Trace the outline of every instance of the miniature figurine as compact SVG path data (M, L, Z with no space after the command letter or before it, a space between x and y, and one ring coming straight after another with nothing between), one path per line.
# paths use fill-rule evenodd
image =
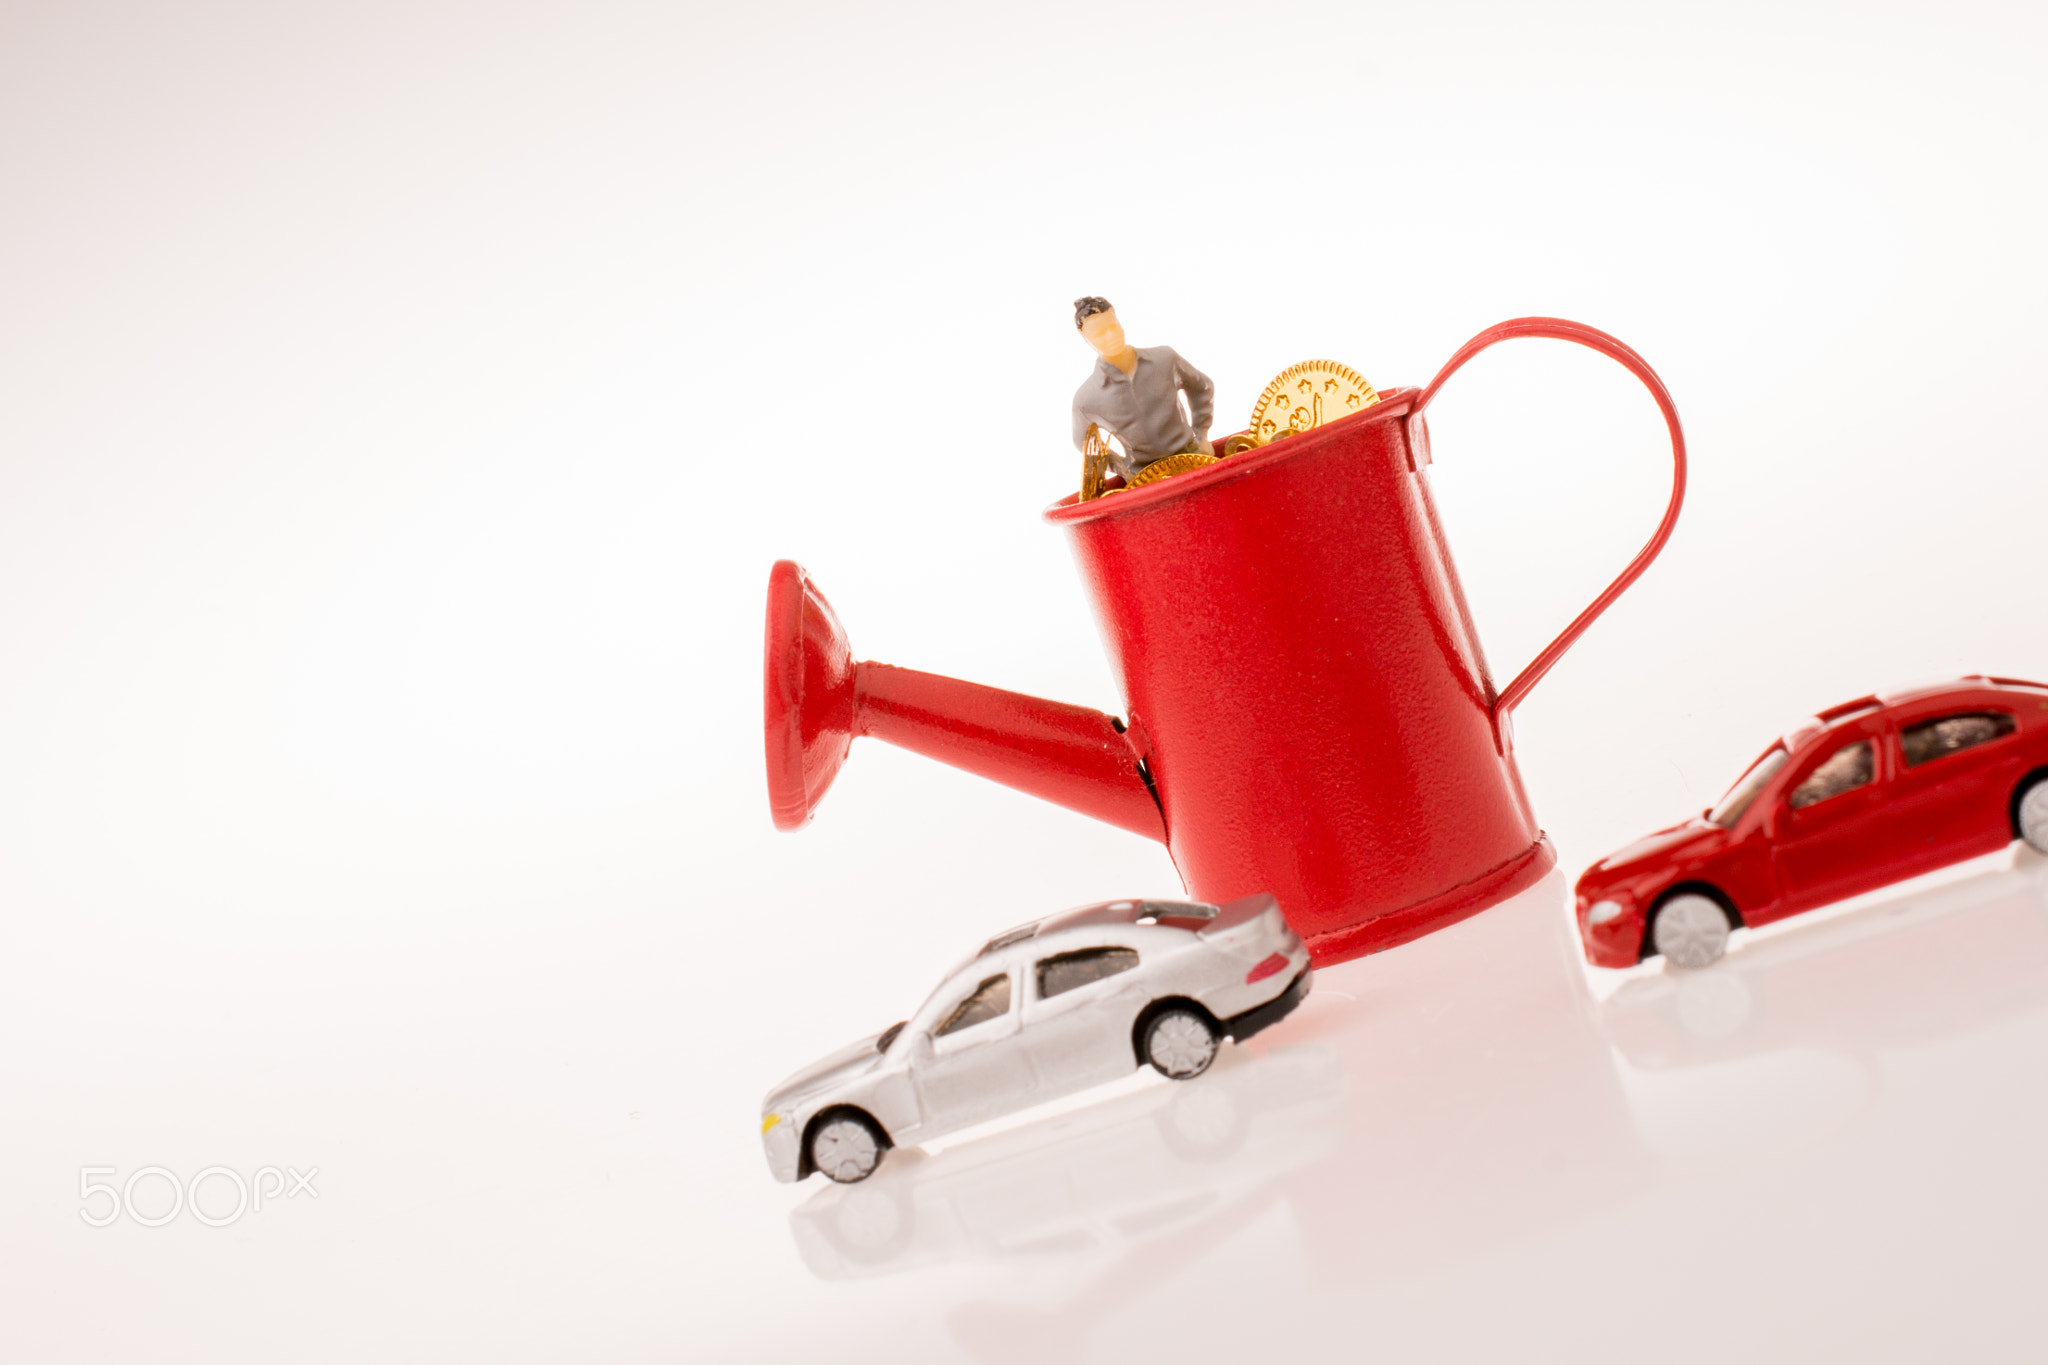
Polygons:
M1003 932L955 971L912 1018L830 1056L785 1081L764 1100L762 1134L770 1170L779 1181L797 1181L818 1170L841 1184L865 1179L892 1145L926 1140L1117 1078L1146 1063L1175 1081L1205 1072L1225 1036L1241 1043L1292 1012L1311 988L1308 953L1270 895L1258 894L1225 905L1125 899L1070 911Z
M1124 452L1108 452L1112 469L1129 479L1153 463L1181 453L1214 457L1207 433L1212 420L1214 385L1169 346L1134 348L1128 342L1108 300L1090 295L1075 302L1075 326L1099 357L1093 373L1077 390L1072 404L1074 445L1085 452L1091 423L1120 441Z
M1829 709L1796 727L1754 763L1715 807L1588 868L1577 884L1577 914L1585 955L1593 965L1620 968L1660 954L1674 968L1701 969L1721 957L1734 927L1759 926L2002 848L2016 838L2048 854L2048 685L1980 676L1900 693L1867 696Z
M1490 327L1460 349L1426 389L1398 388L1324 425L1163 482L1085 501L1069 494L1044 515L1068 535L1127 709L1125 717L855 658L837 615L799 565L784 559L771 570L764 648L764 736L771 810L779 828L798 829L810 819L859 735L899 745L1167 844L1190 896L1218 904L1258 890L1274 893L1319 965L1389 948L1477 913L1538 881L1555 862L1517 771L1508 717L1523 697L1661 551L1684 501L1685 446L1675 407L1652 369L1621 341L1578 323L1532 317ZM1424 409L1458 368L1484 348L1516 336L1572 340L1617 360L1648 388L1667 424L1675 469L1669 502L1655 533L1608 588L1503 689L1492 680L1432 501ZM1574 395L1563 393L1529 420L1554 424L1574 421Z

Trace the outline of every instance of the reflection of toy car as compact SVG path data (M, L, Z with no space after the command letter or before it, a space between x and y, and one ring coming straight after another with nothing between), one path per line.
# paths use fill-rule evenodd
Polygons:
M1071 911L999 934L949 977L912 1019L841 1051L790 1078L764 1101L763 1138L771 1171L782 1181L798 1180L818 1169L841 1183L863 1179L875 1169L885 1148L903 1141L922 1141L1109 1080L1147 1062L1172 1079L1188 1079L1207 1069L1223 1036L1242 1041L1290 1012L1309 990L1308 953L1268 894L1216 906L1183 902L1121 900Z
M1654 975L1625 982L1602 1007L1602 1026L1618 1053L1632 1067L1648 1070L1706 1067L1793 1053L1855 1060L1858 1069L1877 1074L1881 1054L1928 1046L2048 1009L2048 861L2026 858L2019 867L1993 868L1961 881L1886 897L1861 914L1816 922L1794 934L1755 944L1713 972ZM1775 1121L1774 1108L1757 1114Z
M1844 703L1797 727L1758 759L1720 802L1702 816L1655 834L1587 869L1578 882L1577 915L1586 956L1594 965L1623 968L1658 953L1676 967L1704 967L1721 955L1732 927L1760 925L1998 849L2017 837L2048 853L2048 685L1974 676L1952 683Z
M1277 1198L1283 1173L1338 1154L1346 1136L1341 1120L1344 1073L1332 1049L1311 1045L1275 1048L1262 1057L1222 1058L1198 1086L1154 1086L1073 1112L1062 1113L918 1160L894 1160L870 1182L823 1188L790 1215L792 1235L805 1262L819 1278L838 1279L876 1275L975 1257L1044 1260L1061 1255L1127 1251L1157 1236L1172 1235L1183 1254L1205 1226L1240 1226L1226 1214L1251 1200Z

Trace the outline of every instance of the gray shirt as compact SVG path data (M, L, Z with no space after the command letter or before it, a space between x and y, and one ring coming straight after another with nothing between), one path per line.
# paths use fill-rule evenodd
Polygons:
M1092 374L1079 388L1072 403L1074 446L1081 448L1090 422L1099 425L1122 441L1134 469L1195 446L1212 421L1214 384L1169 347L1136 348L1137 365L1129 377L1109 361L1099 359ZM1177 397L1185 390L1189 411L1184 417Z

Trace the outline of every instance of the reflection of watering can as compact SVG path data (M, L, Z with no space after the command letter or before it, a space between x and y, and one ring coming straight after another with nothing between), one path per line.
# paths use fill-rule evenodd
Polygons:
M1319 963L1360 956L1450 924L1533 884L1555 861L1519 782L1506 722L1509 711L1664 547L1681 507L1685 477L1683 433L1668 392L1644 360L1614 337L1574 322L1533 317L1501 323L1467 342L1424 390L1397 389L1363 412L1153 485L1082 503L1070 495L1045 514L1070 533L1131 719L881 664L856 662L831 607L794 562L777 562L768 587L765 693L769 792L777 826L793 830L809 819L857 734L877 737L1166 843L1190 893L1212 903L1270 889ZM1519 335L1571 340L1616 359L1650 389L1669 427L1676 469L1670 502L1654 535L1615 581L1503 690L1495 693L1428 489L1429 442L1422 412L1449 375L1490 344Z

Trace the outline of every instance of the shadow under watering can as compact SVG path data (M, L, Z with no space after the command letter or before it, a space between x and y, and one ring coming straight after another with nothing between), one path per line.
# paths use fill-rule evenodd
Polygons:
M1071 494L1044 514L1068 533L1127 706L1127 718L853 657L844 630L823 594L795 562L778 561L769 578L765 654L765 724L769 793L776 825L792 830L809 821L857 735L874 736L1166 844L1190 894L1213 903L1270 890L1320 965L1379 951L1465 918L1535 883L1555 863L1513 762L1509 712L1583 632L1651 563L1673 531L1685 490L1684 436L1670 395L1646 361L1613 336L1563 319L1521 318L1493 326L1462 346L1425 389L1400 388L1349 417L1158 483L1082 503ZM1668 425L1675 463L1671 498L1655 534L1606 590L1502 690L1494 688L1428 487L1430 448L1423 412L1449 376L1480 351L1514 336L1571 340L1617 360L1649 389Z

